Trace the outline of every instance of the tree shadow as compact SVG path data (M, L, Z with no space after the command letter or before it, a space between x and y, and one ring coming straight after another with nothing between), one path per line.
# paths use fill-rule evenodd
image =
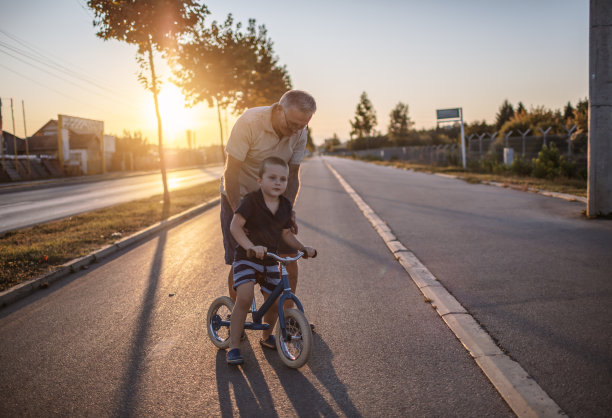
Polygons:
M138 402L138 393L144 373L144 365L146 357L146 348L155 302L163 261L163 255L167 238L167 230L160 233L150 270L148 286L142 301L142 310L136 324L136 328L132 340L132 345L127 360L127 366L122 379L122 383L118 391L117 396L116 408L114 416L133 416Z
M264 416L277 417L272 397L267 382L250 345L246 340L242 352L246 363L242 366L234 366L226 363L226 350L219 350L216 357L216 374L218 395L221 413L222 417L230 417L234 415L230 391L233 390L236 405L240 416L247 416L259 417Z

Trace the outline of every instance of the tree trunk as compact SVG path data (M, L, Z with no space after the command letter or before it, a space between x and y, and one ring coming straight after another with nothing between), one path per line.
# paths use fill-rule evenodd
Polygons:
M163 144L162 127L162 122L159 109L157 81L154 64L152 46L149 41L148 48L149 61L151 72L152 92L153 94L157 121L158 133L158 148L160 160L160 168L162 177L163 189L164 193L163 197L165 206L169 205L170 199L167 183L166 169Z
M223 130L220 106L219 99L215 98L218 114L218 119L220 131L221 152L222 154L222 161L225 162L224 142L223 137Z

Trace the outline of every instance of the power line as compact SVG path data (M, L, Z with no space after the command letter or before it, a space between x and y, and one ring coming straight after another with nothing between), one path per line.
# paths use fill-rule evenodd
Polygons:
M20 72L14 70L0 63L0 67L2 67L7 70L28 80L29 81L69 99L86 105L94 108L102 112L109 113L108 107L104 109L92 104L89 102L85 102L81 100L66 94L62 92L52 88L45 84L39 82L33 79L26 76ZM116 117L121 118L125 116L116 114L111 111L110 113ZM131 121L136 124L142 124L142 122Z
M78 84L72 81L53 73L49 72L47 74L63 81L90 92L94 94L102 96L101 93L92 90ZM5 51L0 50L0 52L12 57L32 67L45 72L45 69L23 60L16 56ZM124 102L123 105L127 106L131 108L133 106ZM106 100L114 100L117 98L109 98L107 95ZM0 47L2 47L1 41L0 43Z

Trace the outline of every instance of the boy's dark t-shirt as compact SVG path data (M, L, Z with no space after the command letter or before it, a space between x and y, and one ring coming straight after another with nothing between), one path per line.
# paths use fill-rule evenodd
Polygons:
M282 229L290 229L290 224L292 208L291 202L284 196L279 196L279 205L275 214L272 213L264 201L263 193L260 189L244 196L235 212L240 214L246 221L245 226L249 238L255 245L259 245L267 247L268 251L276 253L281 242L282 238ZM261 264L261 260L254 258L247 258L246 251L240 245L236 245L235 260L249 259ZM265 264L272 265L277 263L273 260L265 259Z

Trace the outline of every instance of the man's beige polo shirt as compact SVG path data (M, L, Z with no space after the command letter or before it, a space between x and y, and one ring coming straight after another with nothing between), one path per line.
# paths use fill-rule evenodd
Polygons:
M300 164L304 155L307 139L307 128L303 129L288 137L279 138L273 128L271 120L272 116L272 110L276 105L252 108L244 112L236 122L232 130L226 146L226 153L242 162L241 170L239 175L240 191L241 197L250 192L257 190L259 186L257 179L261 163L266 157L276 156L284 160L289 164ZM221 193L225 193L222 180L220 188Z

